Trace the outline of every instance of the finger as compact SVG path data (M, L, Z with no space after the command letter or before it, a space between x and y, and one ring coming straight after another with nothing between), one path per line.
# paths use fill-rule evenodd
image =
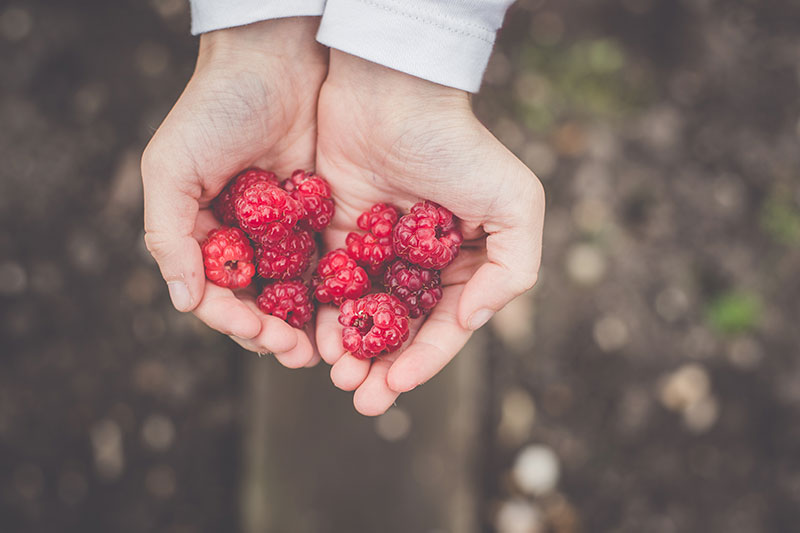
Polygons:
M319 353L326 363L333 365L344 355L345 350L342 344L342 325L338 322L339 310L331 305L321 305L318 311L316 321L316 341Z
M204 290L204 296L194 311L195 316L212 328L223 333L245 339L252 339L261 333L262 322L249 306L241 300L229 289L217 286L208 281Z
M409 391L432 378L447 365L466 343L473 331L461 326L457 318L456 311L459 299L464 288L458 285L444 288L442 299L424 323L411 344L399 356L389 370L386 382L388 387L397 393Z
M318 353L314 353L311 359L305 366L306 368L310 368L315 366L322 360Z
M385 359L376 359L370 368L369 373L364 381L358 388L354 394L353 402L356 410L361 414L367 416L377 416L384 413L396 400L400 393L390 389L387 383L387 375L393 365L392 361Z
M201 302L205 285L202 256L198 242L191 236L197 215L202 188L196 178L184 169L170 165L165 159L165 153L152 143L143 156L141 165L144 193L145 221L145 244L158 264L163 278L167 283L171 300L176 309L183 312L190 311Z
M272 353L280 363L288 368L300 368L306 365L314 355L314 349L305 329L295 328L277 317L264 314L258 307L252 294L244 294L239 296L244 302L261 320L261 331L258 336L249 342L256 348L252 351Z
M359 387L364 381L369 373L371 362L370 360L361 360L348 353L344 353L333 365L331 369L331 380L337 388L347 391L352 391Z
M489 221L483 225L488 234L486 241L488 261L481 266L467 283L458 306L458 321L464 329L476 330L488 321L493 314L514 298L531 288L536 282L540 263L544 212L544 193L538 181L532 178L527 180L526 190L517 192L518 199L514 203L519 207L510 212L511 216L499 223Z

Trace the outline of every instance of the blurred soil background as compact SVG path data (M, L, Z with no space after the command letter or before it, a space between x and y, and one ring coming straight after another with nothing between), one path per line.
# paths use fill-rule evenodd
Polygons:
M497 315L446 371L375 420L354 413L349 394L333 389L324 367L294 372L241 350L194 319L172 311L162 280L142 243L139 154L191 75L197 42L188 35L188 8L183 0L60 3L33 0L0 3L0 332L0 530L4 533L63 532L501 532L748 533L797 531L800 514L800 334L795 322L800 303L800 7L797 1L650 0L520 1L509 13L475 107L481 119L543 179L548 196L543 266L538 287Z

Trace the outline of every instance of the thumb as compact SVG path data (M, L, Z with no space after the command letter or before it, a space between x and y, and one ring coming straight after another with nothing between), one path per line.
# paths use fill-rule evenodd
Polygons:
M198 242L192 235L199 208L198 200L202 191L201 184L193 180L191 172L176 171L167 164L157 149L147 147L142 159L142 175L144 190L145 228L145 244L158 264L162 275L167 283L171 300L177 310L184 312L193 310L202 299L205 279L202 255Z
M472 331L480 328L499 310L516 297L533 287L537 279L541 256L544 209L544 192L538 180L528 170L523 182L524 187L519 187L510 201L497 203L504 206L501 222L493 221L491 212L483 228L488 234L486 241L488 262L480 266L466 284L458 303L458 318L461 326Z

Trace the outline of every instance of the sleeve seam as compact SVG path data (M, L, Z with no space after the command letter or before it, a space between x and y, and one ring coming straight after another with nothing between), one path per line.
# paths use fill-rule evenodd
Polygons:
M494 41L483 36L460 29L445 25L429 19L425 18L369 0L355 0L368 6L376 8L420 22L457 34L478 39L492 45ZM483 30L489 33L494 33L489 30L476 25L471 25L475 28Z

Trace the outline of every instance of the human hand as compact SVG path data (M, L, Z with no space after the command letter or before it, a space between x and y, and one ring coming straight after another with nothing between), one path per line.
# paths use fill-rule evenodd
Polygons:
M310 366L318 360L307 332L292 328L281 320L264 314L256 307L254 291L232 291L206 281L199 242L218 224L208 205L238 171L256 165L286 177L294 168L314 168L316 132L316 108L319 90L327 70L327 50L314 40L319 18L301 17L272 20L235 28L211 32L201 36L196 70L183 93L147 146L142 159L145 206L145 241L168 284L172 302L179 311L191 311L209 326L229 335L245 348L257 352L273 352L281 363L290 367Z
M355 222L359 214L380 201L393 204L405 211L422 198L442 204L460 218L465 242L457 259L442 272L443 298L427 318L412 321L411 339L404 349L372 360L360 360L343 351L337 308L323 305L317 315L317 345L322 358L333 366L330 374L335 385L344 390L355 390L354 405L364 415L381 415L400 395L433 377L457 354L474 331L511 300L534 285L540 262L544 209L544 191L536 176L481 125L472 113L467 93L425 81L332 49L329 74L320 94L318 113L317 169L331 183L338 210L324 238L327 249L343 246L348 231L358 231Z

